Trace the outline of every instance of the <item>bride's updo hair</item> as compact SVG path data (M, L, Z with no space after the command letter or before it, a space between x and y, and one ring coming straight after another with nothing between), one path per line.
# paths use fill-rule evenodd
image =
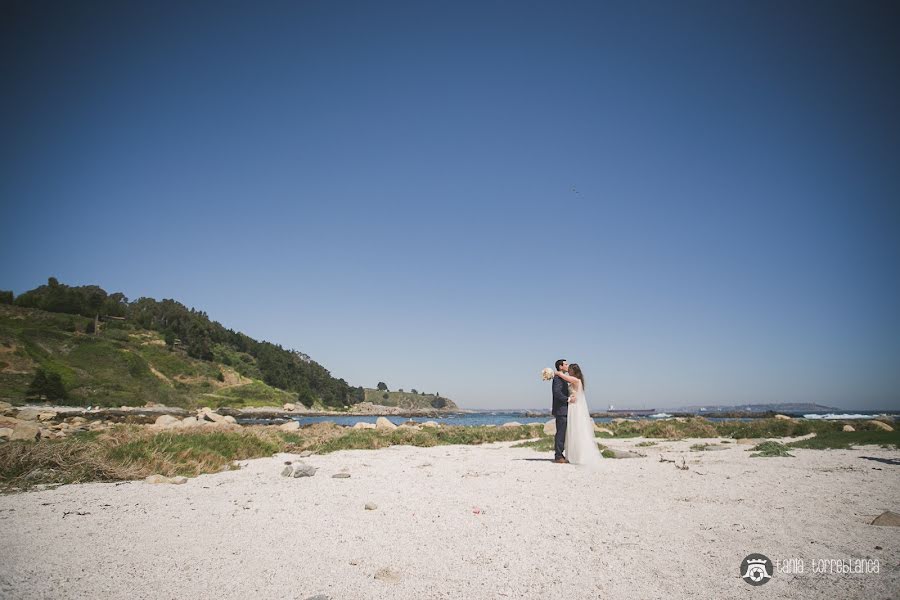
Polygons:
M569 374L581 380L583 389L585 385L584 377L579 365L577 363L573 363L569 365Z

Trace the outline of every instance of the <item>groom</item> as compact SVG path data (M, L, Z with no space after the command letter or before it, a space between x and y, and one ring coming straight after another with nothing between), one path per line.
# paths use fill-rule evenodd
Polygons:
M565 464L569 462L563 455L565 443L569 397L568 383L558 376L554 376L552 383L552 415L554 415L556 420L556 430L554 448L555 454L554 463ZM555 364L556 370L568 373L569 365L565 359L558 359Z

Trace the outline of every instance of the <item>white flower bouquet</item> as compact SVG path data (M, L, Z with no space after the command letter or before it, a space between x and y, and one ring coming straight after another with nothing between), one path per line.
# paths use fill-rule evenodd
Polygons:
M549 368L544 368L541 373L541 377L542 381L547 381L553 379L555 373L553 369Z

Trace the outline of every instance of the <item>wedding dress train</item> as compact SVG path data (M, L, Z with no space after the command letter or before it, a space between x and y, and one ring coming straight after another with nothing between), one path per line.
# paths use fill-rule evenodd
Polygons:
M597 466L603 460L595 438L594 423L590 415L583 388L575 391L576 401L569 405L565 443L565 456L571 464L590 466Z

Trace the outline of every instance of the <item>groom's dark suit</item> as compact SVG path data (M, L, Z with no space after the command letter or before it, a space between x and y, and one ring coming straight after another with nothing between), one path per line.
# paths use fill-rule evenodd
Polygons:
M556 375L552 382L552 413L556 418L556 429L554 449L556 460L563 457L567 424L567 419L569 394L568 383Z

